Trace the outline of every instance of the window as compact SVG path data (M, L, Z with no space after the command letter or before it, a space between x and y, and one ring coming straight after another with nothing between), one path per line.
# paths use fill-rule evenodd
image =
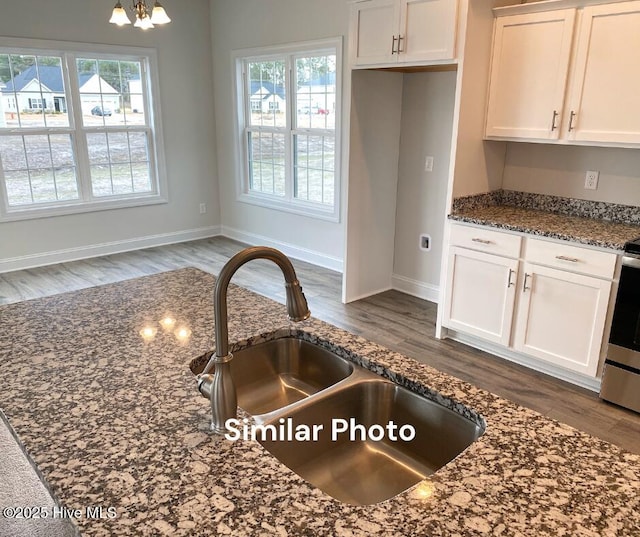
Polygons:
M0 191L2 199L0 219L8 220L162 202L164 198L164 181L159 172L159 125L153 113L151 90L155 80L151 72L155 65L154 52L146 50L135 54L112 47L85 45L67 45L68 50L59 50L60 43L41 43L51 47L8 46L6 38L0 44Z
M29 103L29 109L41 109L46 108L46 100L42 99L34 98L30 98L28 99Z
M244 162L240 194L241 200L286 210L336 220L339 213L338 149L340 97L340 40L236 52L238 111L238 142Z

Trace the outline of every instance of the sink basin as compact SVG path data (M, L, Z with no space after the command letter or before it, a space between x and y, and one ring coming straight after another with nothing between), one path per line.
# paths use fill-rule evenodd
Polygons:
M274 340L259 344L234 352L231 364L231 375L235 384L239 407L254 416L271 412L306 398L348 377L353 372L353 364L324 348L304 340L289 337Z
M285 412L279 412L277 418L269 419L265 424L281 422L290 418L293 429L297 426L323 425L316 441L270 439L258 438L259 442L273 455L297 474L336 499L352 505L370 505L393 497L427 477L452 460L476 440L485 431L482 427L459 414L404 388L386 380L366 375L355 383L350 382L308 400ZM403 441L396 430L395 434L396 441L390 440L391 432L379 439L380 428L363 441L359 431L355 431L356 440L349 439L354 427L337 434L351 418L368 429L373 425L385 427L392 420L398 428L408 424L413 426L416 436L410 441Z
M236 389L239 406L254 417L254 439L281 462L312 484L339 501L354 505L371 505L393 497L421 481L457 457L484 433L484 426L448 408L369 371L317 344L293 337L285 337L251 346L233 353L230 370ZM191 365L195 375L202 372L204 365L202 357Z

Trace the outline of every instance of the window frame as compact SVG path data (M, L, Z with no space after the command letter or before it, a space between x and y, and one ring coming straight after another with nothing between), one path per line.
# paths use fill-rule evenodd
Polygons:
M234 125L234 144L236 171L236 199L241 202L334 222L340 222L341 192L341 121L342 99L342 67L343 55L341 38L331 38L321 40L239 50L232 51L231 57L234 89L234 103L236 114ZM297 105L297 93L295 86L295 62L299 57L336 54L335 113L335 126L333 131L334 145L334 201L333 206L317 202L296 198L294 194L294 138L298 135L320 135L327 130L315 129L306 129L295 124L294 117ZM287 95L287 118L285 127L268 128L268 132L285 131L285 196L254 191L250 189L249 150L246 134L251 128L248 122L251 112L251 99L248 91L249 81L244 72L244 62L259 61L266 61L287 58L285 70L285 83Z
M65 86L65 100L70 125L62 127L1 127L3 131L11 135L45 135L70 134L71 146L75 159L78 199L9 206L4 184L0 184L0 222L32 219L167 203L168 195L163 135L161 123L157 51L151 48L126 47L115 45L99 45L86 43L0 37L0 54L19 54L39 56L58 56L62 58L61 68ZM144 100L146 125L88 126L83 125L76 63L76 59L88 57L99 60L135 61L141 63L141 83ZM109 196L97 196L92 194L92 189L87 137L90 133L129 132L140 132L144 130L147 134L150 178L152 191L142 193L133 193ZM3 170L0 166L0 181L4 182Z

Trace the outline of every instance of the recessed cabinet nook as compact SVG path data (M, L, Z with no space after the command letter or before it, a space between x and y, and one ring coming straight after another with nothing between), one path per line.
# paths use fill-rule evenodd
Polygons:
M364 0L353 3L351 7L350 38L351 64L355 67L406 64L418 65L428 62L453 60L455 53L457 0Z
M591 0L556 0L531 3L495 9L494 36L485 138L558 143L634 147L640 146L640 64L637 60L640 49L640 1L599 2Z

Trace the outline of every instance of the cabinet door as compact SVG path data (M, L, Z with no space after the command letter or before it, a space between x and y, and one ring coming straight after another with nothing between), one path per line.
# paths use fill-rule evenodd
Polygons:
M517 260L502 257L453 246L450 250L447 280L447 294L445 301L443 323L446 327L472 334L487 340L505 345L509 344L513 313L518 264Z
M571 48L575 15L574 9L498 17L495 22L486 129L486 137L497 137L539 139L557 139L559 136Z
M397 61L398 39L398 31L397 31L399 15L397 2L393 0L370 0L352 5L350 27L350 52L353 65L369 65L389 63Z
M591 6L584 9L578 36L578 43L571 95L570 108L573 115L567 138L580 141L640 144L640 0L606 5Z
M516 350L586 375L595 376L597 371L611 286L609 281L550 268L524 263L524 273L516 323L514 346Z
M453 59L455 55L457 0L401 0L400 27L400 62L419 62L424 61Z

